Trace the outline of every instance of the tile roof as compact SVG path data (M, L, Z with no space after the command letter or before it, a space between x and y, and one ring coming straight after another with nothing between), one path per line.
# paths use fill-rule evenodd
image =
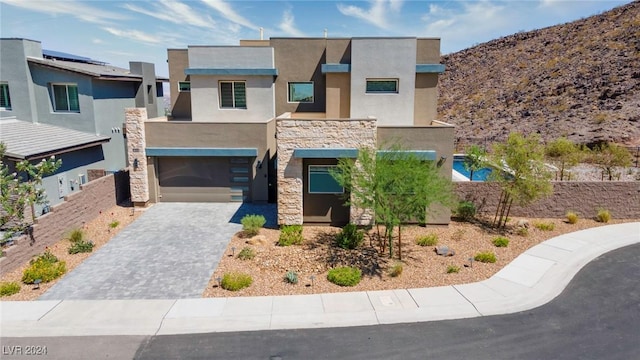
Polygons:
M142 75L131 73L129 69L121 68L114 66L104 64L69 61L53 59L46 59L34 57L27 57L27 60L32 63L69 71L75 72L95 77L106 79L116 79L132 81L142 81ZM166 81L166 78L157 76L156 81Z
M0 141L6 145L6 156L13 158L24 159L29 159L43 157L59 153L68 152L86 146L99 144L110 141L110 137L97 135L51 125L46 124L21 121L14 118L0 119Z

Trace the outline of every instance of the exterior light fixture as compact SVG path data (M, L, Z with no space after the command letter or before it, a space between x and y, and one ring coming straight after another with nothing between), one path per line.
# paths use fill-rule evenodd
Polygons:
M134 170L138 170L139 166L139 162L137 158L136 157L133 161L133 168Z
M471 267L473 267L473 263L474 259L473 257L470 257L468 258L469 262L469 267L473 268Z
M258 160L257 163L256 167L258 168L256 169L261 169L263 164L261 160Z
M311 281L311 286L313 287L314 285L315 275L311 275L310 277Z
M34 285L33 290L36 290L40 288L40 284L42 281L41 279L37 279L34 281Z
M232 257L235 256L235 247L233 247L231 248L232 252L232 256L231 254Z
M217 282L219 287L221 287L221 282L222 278L221 277L217 277L216 280Z
M445 156L441 156L437 163L437 167L442 167L443 165L447 159L447 157Z

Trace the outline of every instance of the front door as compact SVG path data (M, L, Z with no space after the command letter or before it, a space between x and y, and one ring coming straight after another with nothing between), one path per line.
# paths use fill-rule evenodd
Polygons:
M336 226L341 226L347 224L350 218L350 207L345 205L345 201L348 197L348 194L333 178L330 173L330 169L336 167L338 159L303 159L303 221L306 223L315 223L328 224Z

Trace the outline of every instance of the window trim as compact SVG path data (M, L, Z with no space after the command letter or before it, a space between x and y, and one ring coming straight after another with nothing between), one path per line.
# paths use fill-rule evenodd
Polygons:
M398 94L399 92L399 79L397 78L367 78L365 82L365 93L368 94ZM373 81L384 82L394 82L395 84L395 91L376 91L368 90L368 83Z
M246 80L218 80L218 104L220 110L245 110L248 108L247 103L247 91ZM223 83L228 83L232 84L232 93L233 107L222 107L222 90L221 88ZM245 92L244 97L245 107L237 107L235 103L236 103L235 89L236 83L243 83L245 88Z
M79 98L78 83L66 83L50 83L51 95L52 100L53 112L60 113L80 113L80 103ZM54 86L64 86L66 95L67 106L66 110L61 109L57 109L56 102L56 96ZM76 89L76 93L78 105L78 110L71 110L69 92L69 86L74 86Z
M7 81L1 81L0 84L0 92L2 92L2 94L6 96L6 102L8 106L0 106L0 109L8 111L12 111L12 106L11 102L9 85Z
M291 82L287 82L287 103L304 104L310 104L315 103L315 82L313 81L289 81ZM311 95L312 100L310 101L292 101L291 98L291 84L311 84L312 88L312 97Z
M320 192L312 191L311 184L311 169L312 167L329 168L336 168L339 166L335 165L325 165L316 164L312 165L308 165L307 174L307 193L310 194L330 194L337 195L346 193L344 187L341 187L343 191L339 192ZM327 173L330 175L329 171Z
M190 92L191 90L191 86L190 81L179 81L178 84L178 92ZM181 84L188 84L188 89L182 89Z

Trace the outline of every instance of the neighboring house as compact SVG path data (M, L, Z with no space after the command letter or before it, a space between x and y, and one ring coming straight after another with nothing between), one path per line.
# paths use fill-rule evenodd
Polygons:
M241 41L240 46L191 46L186 49L168 49L171 99L171 117L149 119L139 110L130 109L127 126L138 133L130 138L130 147L140 154L134 158L140 165L132 177L132 195L136 203L167 201L218 201L277 202L279 224L368 222L362 211L344 206L343 190L328 173L340 158L355 158L360 146L384 147L396 142L426 160L438 162L444 176L451 176L454 130L452 125L435 121L438 92L438 75L444 71L444 65L440 64L440 39L404 38L272 38L268 40ZM450 212L445 211L429 218L430 223L449 223Z
M62 160L62 167L54 174L46 178L43 183L50 205L62 202L65 195L78 190L79 185L107 172L115 172L128 167L124 127L126 107L145 107L151 116L157 116L162 108L162 79L155 76L154 63L130 62L130 69L123 69L87 58L43 49L40 42L26 39L2 38L0 44L0 141L7 145L6 159L9 164L25 159L36 162L42 158L54 155Z

